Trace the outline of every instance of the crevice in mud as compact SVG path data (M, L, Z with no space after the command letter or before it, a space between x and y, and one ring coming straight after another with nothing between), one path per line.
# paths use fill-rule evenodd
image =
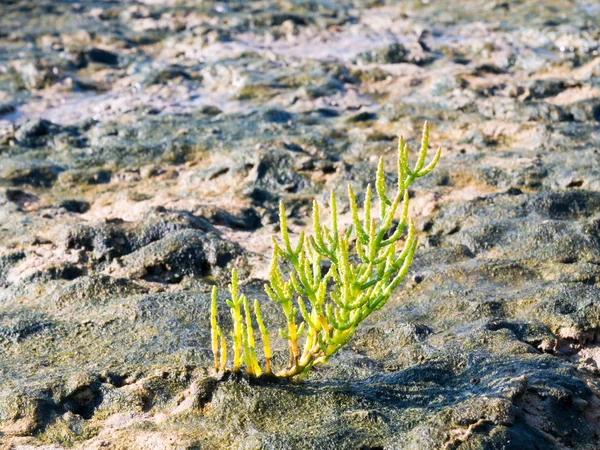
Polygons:
M110 372L98 376L92 381L77 387L63 399L57 402L51 400L55 393L52 388L43 392L43 398L37 400L35 408L36 425L31 431L34 436L40 435L68 413L79 417L85 421L92 419L105 400L104 394L106 387L123 388L135 382L127 383L127 375L120 375ZM144 395L140 395L142 413L152 410L154 393L149 391Z
M231 446L240 441L256 447L341 447L377 450L387 445L441 448L454 428L457 438L472 433L452 447L555 448L545 428L551 415L581 417L593 408L574 409L549 397L577 382L599 392L600 343L596 329L600 288L600 201L595 135L600 113L595 44L586 25L598 9L581 5L558 19L556 10L570 7L565 0L556 0L554 9L532 7L526 2L503 2L491 8L462 7L462 2L313 2L251 3L255 19L248 20L247 2L135 1L84 3L21 0L1 19L15 54L0 77L0 84L8 89L1 101L0 156L0 255L0 415L21 414L14 429L48 428L33 445L51 445L73 431L77 447L169 447L168 438L185 447ZM268 274L270 234L278 232L278 200L285 202L293 240L311 228L310 207L314 198L321 203L326 220L330 188L339 196L340 225L345 228L352 220L344 192L350 182L362 201L380 155L384 157L386 181L394 182L397 133L404 134L413 161L423 119L432 123L430 160L437 144L444 150L437 169L410 187L411 214L423 238L405 283L380 312L371 316L346 348L300 383L232 374L207 378L205 368L180 369L187 364L210 364L210 283L220 286L219 303L224 303L230 268L238 267L245 293L258 297L273 337L274 366L285 366L285 343L275 333L284 318L259 286ZM546 411L531 411L531 425L521 417L509 424L497 418L518 409L519 378L524 376L547 396ZM592 438L578 445L558 437L563 448L595 448ZM169 418L181 396L190 414ZM231 331L231 319L224 308L218 315L226 332ZM95 374L106 367L123 372ZM576 424L571 434L587 432ZM192 444L177 441L192 434Z
M48 271L52 279L61 279L71 281L81 276L85 275L85 270L75 265L68 264L61 267L56 267L52 268Z
M560 261L563 264L569 265L578 262L578 258L575 256L568 256L564 258Z
M153 407L154 406L155 396L154 392L150 391L148 395L144 395L142 398L142 406L141 408L142 412L146 413L150 411Z
M566 187L570 188L574 188L574 187L578 188L582 186L585 183L583 182L585 181L577 179L579 180L574 180L567 184Z
M178 272L174 272L172 267L167 264L157 264L145 268L145 274L142 279L149 282L154 282L170 284L179 284L187 274ZM211 270L210 264L204 262L200 264L197 276L204 276L210 274ZM229 258L225 255L220 255L218 261L225 264L234 258L233 257Z
M92 418L96 409L103 401L103 395L101 391L101 382L95 382L80 387L60 402L59 407L64 410L80 416L87 420Z
M116 374L112 372L106 372L98 377L98 381L102 383L106 383L111 385L117 388L119 388L132 384L126 382L127 378L127 374L122 375Z

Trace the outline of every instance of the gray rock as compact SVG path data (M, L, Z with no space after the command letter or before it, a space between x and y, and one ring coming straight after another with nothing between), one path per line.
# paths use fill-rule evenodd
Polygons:
M186 276L202 276L210 274L212 267L224 268L234 263L236 259L242 255L241 249L232 243L221 240L215 233L205 233L194 230L181 230L149 244L123 257L120 263L130 277L163 282L177 282Z
M600 204L598 58L597 7L589 2L402 2L326 1L296 2L184 0L173 2L62 2L23 0L3 3L0 27L5 52L0 52L0 185L0 441L7 447L142 449L153 448L520 449L600 449L600 350ZM211 372L210 289L218 285L219 323L227 334L231 329L227 289L231 268L238 268L243 293L258 301L271 335L274 368L287 366L287 343L276 334L286 320L264 292L272 234L278 234L278 201L285 203L292 240L311 228L311 203L317 199L326 221L330 189L336 191L342 229L351 222L345 193L350 182L362 203L367 183L373 183L378 158L383 155L386 181L395 182L395 138L402 133L414 160L424 119L431 124L431 145L443 147L441 163L432 174L412 185L409 192L420 243L407 280L382 309L368 317L349 344L301 383Z

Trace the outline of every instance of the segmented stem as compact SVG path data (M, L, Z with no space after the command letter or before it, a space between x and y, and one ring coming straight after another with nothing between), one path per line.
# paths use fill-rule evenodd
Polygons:
M379 204L379 219L372 217L372 187L367 185L361 213L352 186L348 184L348 196L352 225L341 234L338 229L338 217L336 196L332 190L330 201L330 229L321 223L319 203L313 200L313 234L306 237L302 231L295 246L291 243L284 203L280 201L279 212L281 245L273 237L273 256L265 291L270 299L281 307L286 319L287 327L279 330L281 337L289 342L289 366L278 372L277 376L298 379L303 379L311 368L326 361L349 341L362 321L384 305L407 274L418 243L414 224L409 215L409 202L408 187L417 179L429 174L440 161L441 152L439 148L431 161L426 165L430 134L429 125L425 121L418 158L413 168L409 168L409 149L403 138L399 138L397 164L397 185L394 194L388 197L384 159L379 159L374 186ZM239 297L237 272L234 268L230 288L231 299L227 301L233 320L234 371L239 371L243 362L249 375L259 376L262 372L256 356L251 311L246 296ZM215 288L212 293L211 312L211 344L216 370L225 370L227 358L226 339L217 322L217 297ZM264 324L259 302L254 300L254 315L261 334L264 351L266 373L272 373L271 363L272 355L268 331ZM279 268L282 261L286 261L292 272L285 276ZM298 342L305 332L304 346L301 353ZM399 254L395 247L402 239L404 241ZM299 311L292 304L295 295ZM395 222L396 214L400 214L399 222ZM327 261L326 269L321 265Z
M217 289L215 285L212 290L211 307L211 343L214 360L215 371L219 372L219 337L218 333L217 312Z

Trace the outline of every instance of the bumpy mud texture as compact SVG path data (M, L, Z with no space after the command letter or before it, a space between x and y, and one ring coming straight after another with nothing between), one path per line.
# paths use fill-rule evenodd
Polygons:
M199 2L190 0L95 1L3 0L0 25L0 447L14 449L293 449L600 449L600 7L597 1L409 1L400 3L353 0ZM373 178L377 157L383 153L392 182L396 136L401 131L414 151L424 119L432 125L432 142L446 148L437 170L413 187L411 209L419 227L420 245L406 285L358 331L351 344L299 385L227 376L217 380L210 373L209 290L214 283L224 286L231 268L237 267L248 295L261 301L265 321L274 332L282 323L277 309L262 292L280 199L286 202L293 236L310 227L309 206L314 197L326 204L330 188L342 195L348 182L360 193ZM275 366L285 365L285 342L272 334ZM347 225L348 205L340 206Z

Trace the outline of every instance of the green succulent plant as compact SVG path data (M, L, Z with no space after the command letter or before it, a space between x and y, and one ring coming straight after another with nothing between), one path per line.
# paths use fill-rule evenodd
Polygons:
M409 215L409 202L408 187L418 178L425 176L435 168L441 156L439 147L432 161L425 165L429 144L429 125L425 122L418 159L412 169L408 167L408 147L403 138L399 138L397 186L393 195L388 197L385 179L383 156L379 160L375 186L379 207L378 218L372 215L372 186L368 185L361 213L352 187L348 185L348 196L353 222L344 232L339 231L336 195L331 191L329 225L322 225L318 201L313 201L313 234L308 235L302 232L294 246L289 236L284 203L280 202L280 217L281 243L273 236L273 254L268 283L264 288L270 299L280 305L287 322L286 329L279 330L281 336L289 343L289 365L274 375L291 379L302 379L313 366L324 363L351 339L359 325L372 313L382 308L406 275L414 255L418 240L413 222ZM265 360L264 372L256 357L252 313L247 297L238 294L238 276L234 268L229 288L230 298L227 302L232 315L233 371L238 373L244 364L247 373L251 375L272 374L269 334L262 319L259 302L254 300L254 316L261 334ZM217 322L217 287L212 292L211 322L215 371L227 370L227 345L225 336ZM281 272L282 260L287 261L290 273ZM301 350L299 342L303 336L304 340ZM399 212L400 219L394 222Z

